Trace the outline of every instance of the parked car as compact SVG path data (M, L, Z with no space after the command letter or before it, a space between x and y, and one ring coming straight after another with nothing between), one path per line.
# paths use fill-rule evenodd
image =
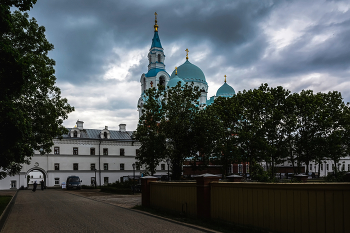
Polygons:
M81 189L81 184L82 180L77 176L69 176L67 179L66 183L66 187L67 189L71 189L75 188L77 189Z

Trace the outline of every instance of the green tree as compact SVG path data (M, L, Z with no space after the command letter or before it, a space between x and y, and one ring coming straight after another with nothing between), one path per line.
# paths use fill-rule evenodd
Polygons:
M45 37L45 28L38 25L34 18L30 19L27 13L22 13L18 11L11 13L10 7L16 7L21 11L25 11L30 9L35 4L36 0L4 0L0 6L0 109L0 146L2 149L0 153L1 158L0 163L0 179L8 175L13 175L19 172L23 163L29 163L34 151L41 149L41 153L49 153L53 144L52 139L60 136L68 131L62 125L64 119L66 119L68 114L74 110L61 95L60 89L55 86L54 66L55 62L48 57L48 52L53 49L53 45L48 42Z
M165 102L164 95L164 91L160 88L158 89L152 88L145 91L144 98L144 103L142 107L142 115L139 120L139 122L135 136L136 138L141 144L140 150L136 157L140 165L145 165L147 170L153 175L156 171L156 167L161 161L165 159L167 153L166 150L166 137L164 132L162 128L161 122L164 117L164 108Z
M250 163L248 164L253 164L253 161L259 163L266 160L267 143L265 135L264 123L265 119L265 111L264 107L266 103L266 94L262 88L250 90L237 93L236 98L238 102L237 104L242 107L241 116L241 120L239 120L238 125L239 131L238 135L239 151L242 157L242 161ZM250 172L253 173L254 171L254 167L251 167Z
M323 129L324 120L322 117L324 107L324 97L322 93L314 94L312 90L302 90L296 102L297 108L297 126L295 134L295 142L298 165L300 168L301 163L305 163L306 167L306 173L308 173L310 161L316 160L320 150L319 137Z
M196 136L199 136L195 127L196 123L196 116L200 110L199 102L200 92L197 87L193 87L193 84L181 86L179 82L176 86L167 90L166 97L166 104L164 107L166 119L164 117L161 123L165 134L166 134L168 150L168 155L171 161L172 167L172 175L173 179L180 179L182 172L183 159L196 157L198 150L198 146L195 140L200 140L202 139Z
M207 144L211 147L213 147L212 160L214 164L222 165L222 178L225 178L228 174L228 165L232 163L242 162L241 154L240 154L238 149L239 145L239 130L240 132L239 123L241 116L242 106L238 104L236 96L229 98L225 98L221 97L217 98L212 105L207 108L207 110L211 110L211 114L214 118L219 120L214 129L217 134L216 138L212 144Z
M195 116L193 126L194 137L192 141L194 147L193 151L199 151L193 155L190 160L189 160L192 166L192 171L198 170L202 170L206 168L209 163L214 161L212 156L214 152L215 154L216 149L215 145L217 144L221 137L221 132L220 130L222 126L222 122L217 116L214 109L210 107L208 107L199 111Z
M335 91L331 92L322 94L324 102L323 101L322 116L321 114L322 129L319 133L320 143L321 147L324 152L323 156L328 158L333 161L334 165L334 171L335 173L339 172L337 166L341 158L349 155L350 137L349 133L350 125L350 107L349 103L345 104L342 97L340 92Z

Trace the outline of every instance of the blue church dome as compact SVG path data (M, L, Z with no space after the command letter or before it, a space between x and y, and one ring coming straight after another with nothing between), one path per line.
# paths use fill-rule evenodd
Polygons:
M231 97L236 94L235 93L235 92L233 88L225 82L218 90L216 94L216 96L227 97Z
M199 82L207 84L204 73L203 72L200 68L186 60L186 62L178 67L178 75L183 81L188 82ZM175 70L174 70L171 75L170 79L173 79L175 76Z
M176 76L169 81L167 85L169 88L175 87L179 81L180 83L181 81L181 86L185 85L186 83L180 78L176 75Z

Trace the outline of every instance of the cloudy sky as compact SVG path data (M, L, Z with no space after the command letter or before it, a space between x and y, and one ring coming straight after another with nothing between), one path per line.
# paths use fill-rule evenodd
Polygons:
M37 20L39 25L45 26L47 38L56 48L48 55L56 61L57 86L61 88L62 94L76 109L63 124L67 127L73 127L78 119L85 121L84 128L101 129L108 125L110 129L118 129L118 124L127 123L127 130L135 130L138 122L137 102L140 95L140 76L147 71L148 60L147 55L150 48L154 30L154 12L158 13L159 36L166 56L165 64L168 74L185 61L185 48L189 49L189 60L203 70L209 85L208 97L213 96L224 81L224 75L227 74L227 82L237 91L256 88L262 83L267 83L271 86L281 86L294 92L299 92L304 89L311 89L317 92L340 91L346 102L350 102L350 1L300 1L265 0L220 1L156 0L150 1L92 0L39 0L29 14Z

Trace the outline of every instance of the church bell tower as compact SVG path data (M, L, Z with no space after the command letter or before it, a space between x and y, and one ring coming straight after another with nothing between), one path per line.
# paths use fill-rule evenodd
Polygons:
M164 50L161 44L158 32L159 27L157 23L157 13L155 13L155 17L154 34L152 41L151 47L148 54L148 62L149 60L148 68L148 72L142 74L140 79L141 87L141 95L139 99L138 104L139 118L142 114L142 109L144 98L144 93L147 89L152 88L158 88L158 85L163 85L165 88L170 78L169 74L166 72L164 63L165 59Z

